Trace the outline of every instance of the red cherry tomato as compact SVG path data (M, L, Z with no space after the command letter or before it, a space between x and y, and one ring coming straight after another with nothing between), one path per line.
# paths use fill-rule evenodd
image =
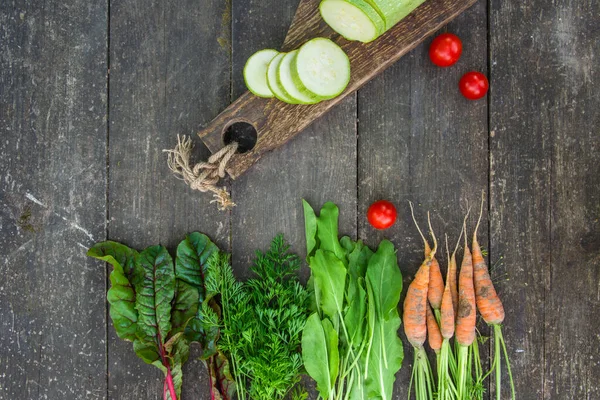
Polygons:
M367 217L369 222L374 228L382 230L388 228L394 224L396 220L397 216L397 212L395 206L390 202L385 200L381 200L373 203L369 208L367 212Z
M463 75L459 82L459 88L464 97L471 100L476 100L481 98L485 96L487 92L489 87L489 83L485 75L479 72L472 71Z
M429 57L434 64L441 67L447 67L456 63L460 58L462 51L462 43L459 37L450 33L443 33L435 38L431 43L429 50Z

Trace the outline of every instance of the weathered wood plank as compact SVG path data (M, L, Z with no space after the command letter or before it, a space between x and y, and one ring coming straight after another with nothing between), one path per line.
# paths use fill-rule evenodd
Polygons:
M1 2L0 7L0 353L0 399L106 399L105 269L84 255L88 246L104 237L106 226L105 194L106 190L106 83L107 3L74 0L58 4L30 1Z
M109 237L140 249L147 245L161 243L174 252L176 245L187 232L198 230L206 233L223 248L228 249L228 216L209 204L210 195L192 191L182 182L175 180L167 167L163 149L172 148L177 134L191 134L212 118L229 102L230 14L228 2L163 1L143 2L130 0L113 3L111 7L111 43L110 114ZM135 356L130 344L117 339L113 329L109 327L109 381L110 399L162 399L162 373L152 366L146 365ZM208 377L198 361L191 361L185 369L184 397L208 399ZM202 145L195 153L199 160L209 154Z
M302 205L300 199L305 198L315 207L319 207L327 200L335 201L341 208L341 231L352 236L356 234L356 155L355 98L350 98L337 109L308 129L306 134L265 157L251 170L232 183L232 194L237 205L232 212L232 243L234 267L239 276L248 276L248 269L256 249L265 249L276 234L283 233L302 258L305 253ZM234 0L233 7L233 54L234 96L245 91L242 75L242 70L246 60L254 51L265 47L280 48L294 13L296 4L285 4L275 0L248 3ZM281 16L274 22L273 15ZM302 275L308 276L307 268Z
M492 254L495 263L502 260L508 280L500 282L499 288L504 299L507 315L504 331L512 359L518 398L549 398L590 399L599 398L600 350L597 322L600 316L599 284L600 272L600 233L598 220L600 199L600 181L597 171L600 158L598 82L600 77L597 66L600 5L593 1L530 1L513 5L491 0L491 28L492 94L491 98ZM506 382L503 386L503 398L507 398L508 388Z
M399 261L406 289L423 259L422 241L412 221L408 200L415 203L415 214L422 229L426 228L427 210L431 212L432 224L440 245L439 259L444 272L446 264L444 234L448 234L450 246L454 247L459 235L467 204L478 203L482 192L488 185L487 104L485 100L470 102L462 97L457 86L463 72L474 69L486 72L487 58L486 33L486 3L479 2L442 30L457 34L462 39L465 50L460 60L455 66L443 69L431 64L428 55L429 39L359 91L358 104L358 195L359 201L358 216L359 236L373 246L385 237L392 240L398 248ZM368 223L365 216L370 203L380 199L389 199L397 205L398 221L393 227L383 232L374 230ZM405 360L397 378L394 397L406 399L413 359L413 352L401 328L405 349ZM480 232L480 243L488 243L485 223Z

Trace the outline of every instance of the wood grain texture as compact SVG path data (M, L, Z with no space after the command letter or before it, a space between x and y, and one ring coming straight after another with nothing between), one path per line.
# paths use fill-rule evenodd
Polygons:
M238 276L246 277L256 249L266 249L276 234L283 233L294 249L301 257L305 254L302 205L300 199L305 198L317 209L328 200L334 201L341 207L341 231L354 237L356 233L356 104L354 96L350 96L340 106L310 127L305 134L262 159L260 164L232 183L232 196L237 205L232 212L232 246L234 267ZM271 47L280 48L295 11L295 4L286 4L273 0L262 2L233 2L234 31L233 42L233 76L241 76L246 59L257 49ZM245 92L244 80L238 79L234 89L234 95ZM287 20L273 22L272 14L285 16ZM307 267L302 272L304 279L309 275Z
M600 347L597 322L600 316L599 282L600 278L600 181L598 169L600 143L598 101L597 95L599 75L597 67L600 5L593 1L574 2L570 1L529 1L513 5L491 0L490 18L491 40L491 170L492 176L491 253L494 264L501 261L504 266L495 276L507 275L498 285L507 313L504 330L512 359L518 398L571 399L599 399ZM504 399L509 388L504 383Z
M440 245L438 259L444 273L447 265L444 235L448 235L450 245L453 249L459 236L468 203L478 209L481 190L488 190L488 162L487 101L470 102L462 97L456 85L463 73L471 69L486 73L487 59L487 16L485 3L479 2L439 32L452 32L462 39L465 50L459 62L451 68L439 68L432 64L428 56L429 39L360 90L358 100L359 133L358 162L359 236L374 247L382 238L389 238L396 244L405 287L408 287L423 259L423 243L412 221L408 201L415 203L415 214L421 229L426 229L428 210L431 214L432 224ZM369 204L380 199L388 199L396 204L398 211L398 222L387 231L378 231L371 227L365 217ZM405 351L404 365L397 376L394 395L398 399L406 398L413 360L413 351L401 328ZM484 221L479 237L481 243L487 243L487 225ZM470 233L475 225L475 218L471 218L469 223ZM462 256L462 250L458 255L459 263Z
M229 242L228 215L208 204L212 197L191 191L183 182L174 179L166 164L166 157L162 149L171 148L177 134L189 134L216 115L229 101L230 14L228 2L164 1L142 2L130 0L113 3L111 7L110 145L109 204L109 237L138 249L154 244L164 244L173 254L177 244L189 231L203 231L227 251ZM109 386L111 399L162 399L163 375L156 367L146 365L134 354L131 344L116 338L112 325L109 329ZM191 361L185 369L183 398L208 399L208 380L205 369L197 361ZM207 156L206 148L193 154L200 158Z
M104 399L106 395L106 370L105 269L84 255L88 246L105 236L106 150L106 84L107 2L73 1L57 4L28 1L4 2L0 3L0 399Z
M209 124L199 135L202 140L213 153L223 147L223 134L226 128L233 123L242 121L253 125L257 131L258 139L255 147L250 151L234 156L229 163L228 172L231 177L237 178L265 154L285 143L345 98L388 67L430 35L472 5L476 0L461 1L455 0L428 0L406 18L375 41L368 44L347 41L335 33L323 23L319 16L317 0L302 0L297 11L285 43L284 49L296 48L309 39L318 36L331 38L342 47L350 59L352 73L350 82L346 90L336 98L313 105L304 106L285 104L276 99L263 99L246 92Z

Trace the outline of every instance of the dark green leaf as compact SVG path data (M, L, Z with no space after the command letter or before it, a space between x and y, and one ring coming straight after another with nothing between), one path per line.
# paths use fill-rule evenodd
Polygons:
M183 379L182 365L189 359L189 345L183 333L178 333L172 337L165 345L164 348L170 365L172 378L178 399L180 398ZM167 399L171 399L169 391L167 391Z
M171 314L171 322L172 328L171 335L173 335L183 331L190 320L196 316L199 308L199 294L197 289L181 280L176 280L176 292L174 304L173 303Z
M152 341L153 342L146 342L139 339L136 339L133 344L134 350L137 355L145 362L149 364L153 364L158 361L161 369L165 372L166 371L160 362L160 354L156 343Z
M175 278L172 258L163 246L153 246L144 250L139 256L139 265L143 268L144 274L143 281L136 288L136 308L138 312L138 338L151 337L158 345L162 345L166 339L171 329L171 303L175 294Z
M198 290L200 297L200 301L203 301L206 296L205 283L205 278L206 268L208 260L212 254L218 251L217 247L206 235L196 232L194 232L187 235L185 239L178 245L177 252L175 273L177 278L193 286Z
M116 242L108 241L98 243L88 250L87 255L106 262L113 266L113 270L109 277L111 286L107 293L107 299L110 305L109 312L116 332L119 337L132 342L136 339L137 323L138 318L135 306L135 290L133 284L139 281L142 274L137 274L135 266L136 251Z
M236 392L235 382L230 370L230 365L228 360L223 353L219 352L217 354L204 361L209 373L211 386L212 400L233 400Z

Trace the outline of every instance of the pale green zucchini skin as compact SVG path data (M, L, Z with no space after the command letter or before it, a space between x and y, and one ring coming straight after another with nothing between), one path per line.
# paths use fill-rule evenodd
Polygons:
M378 12L385 22L385 29L386 31L390 29L414 10L426 0L366 0Z
M377 11L365 0L323 0L320 4L320 12L322 17L331 28L347 39L353 41L360 41L366 43L373 41L385 31L385 22Z
M316 38L307 42L301 46L296 55L292 60L292 69L293 79L297 87L303 92L320 100L324 100L334 98L343 92L346 88L350 80L350 62L345 52L335 43L329 39L325 38Z
M279 52L272 49L265 49L256 52L246 62L243 73L245 84L250 91L257 96L267 98L273 97L273 93L269 87L267 81L267 71L268 65Z
M349 40L356 40L367 43L374 40L391 28L422 4L426 0L322 0L320 4L320 11L323 18L333 30ZM373 34L374 29L378 34ZM354 32L351 31L354 24Z

